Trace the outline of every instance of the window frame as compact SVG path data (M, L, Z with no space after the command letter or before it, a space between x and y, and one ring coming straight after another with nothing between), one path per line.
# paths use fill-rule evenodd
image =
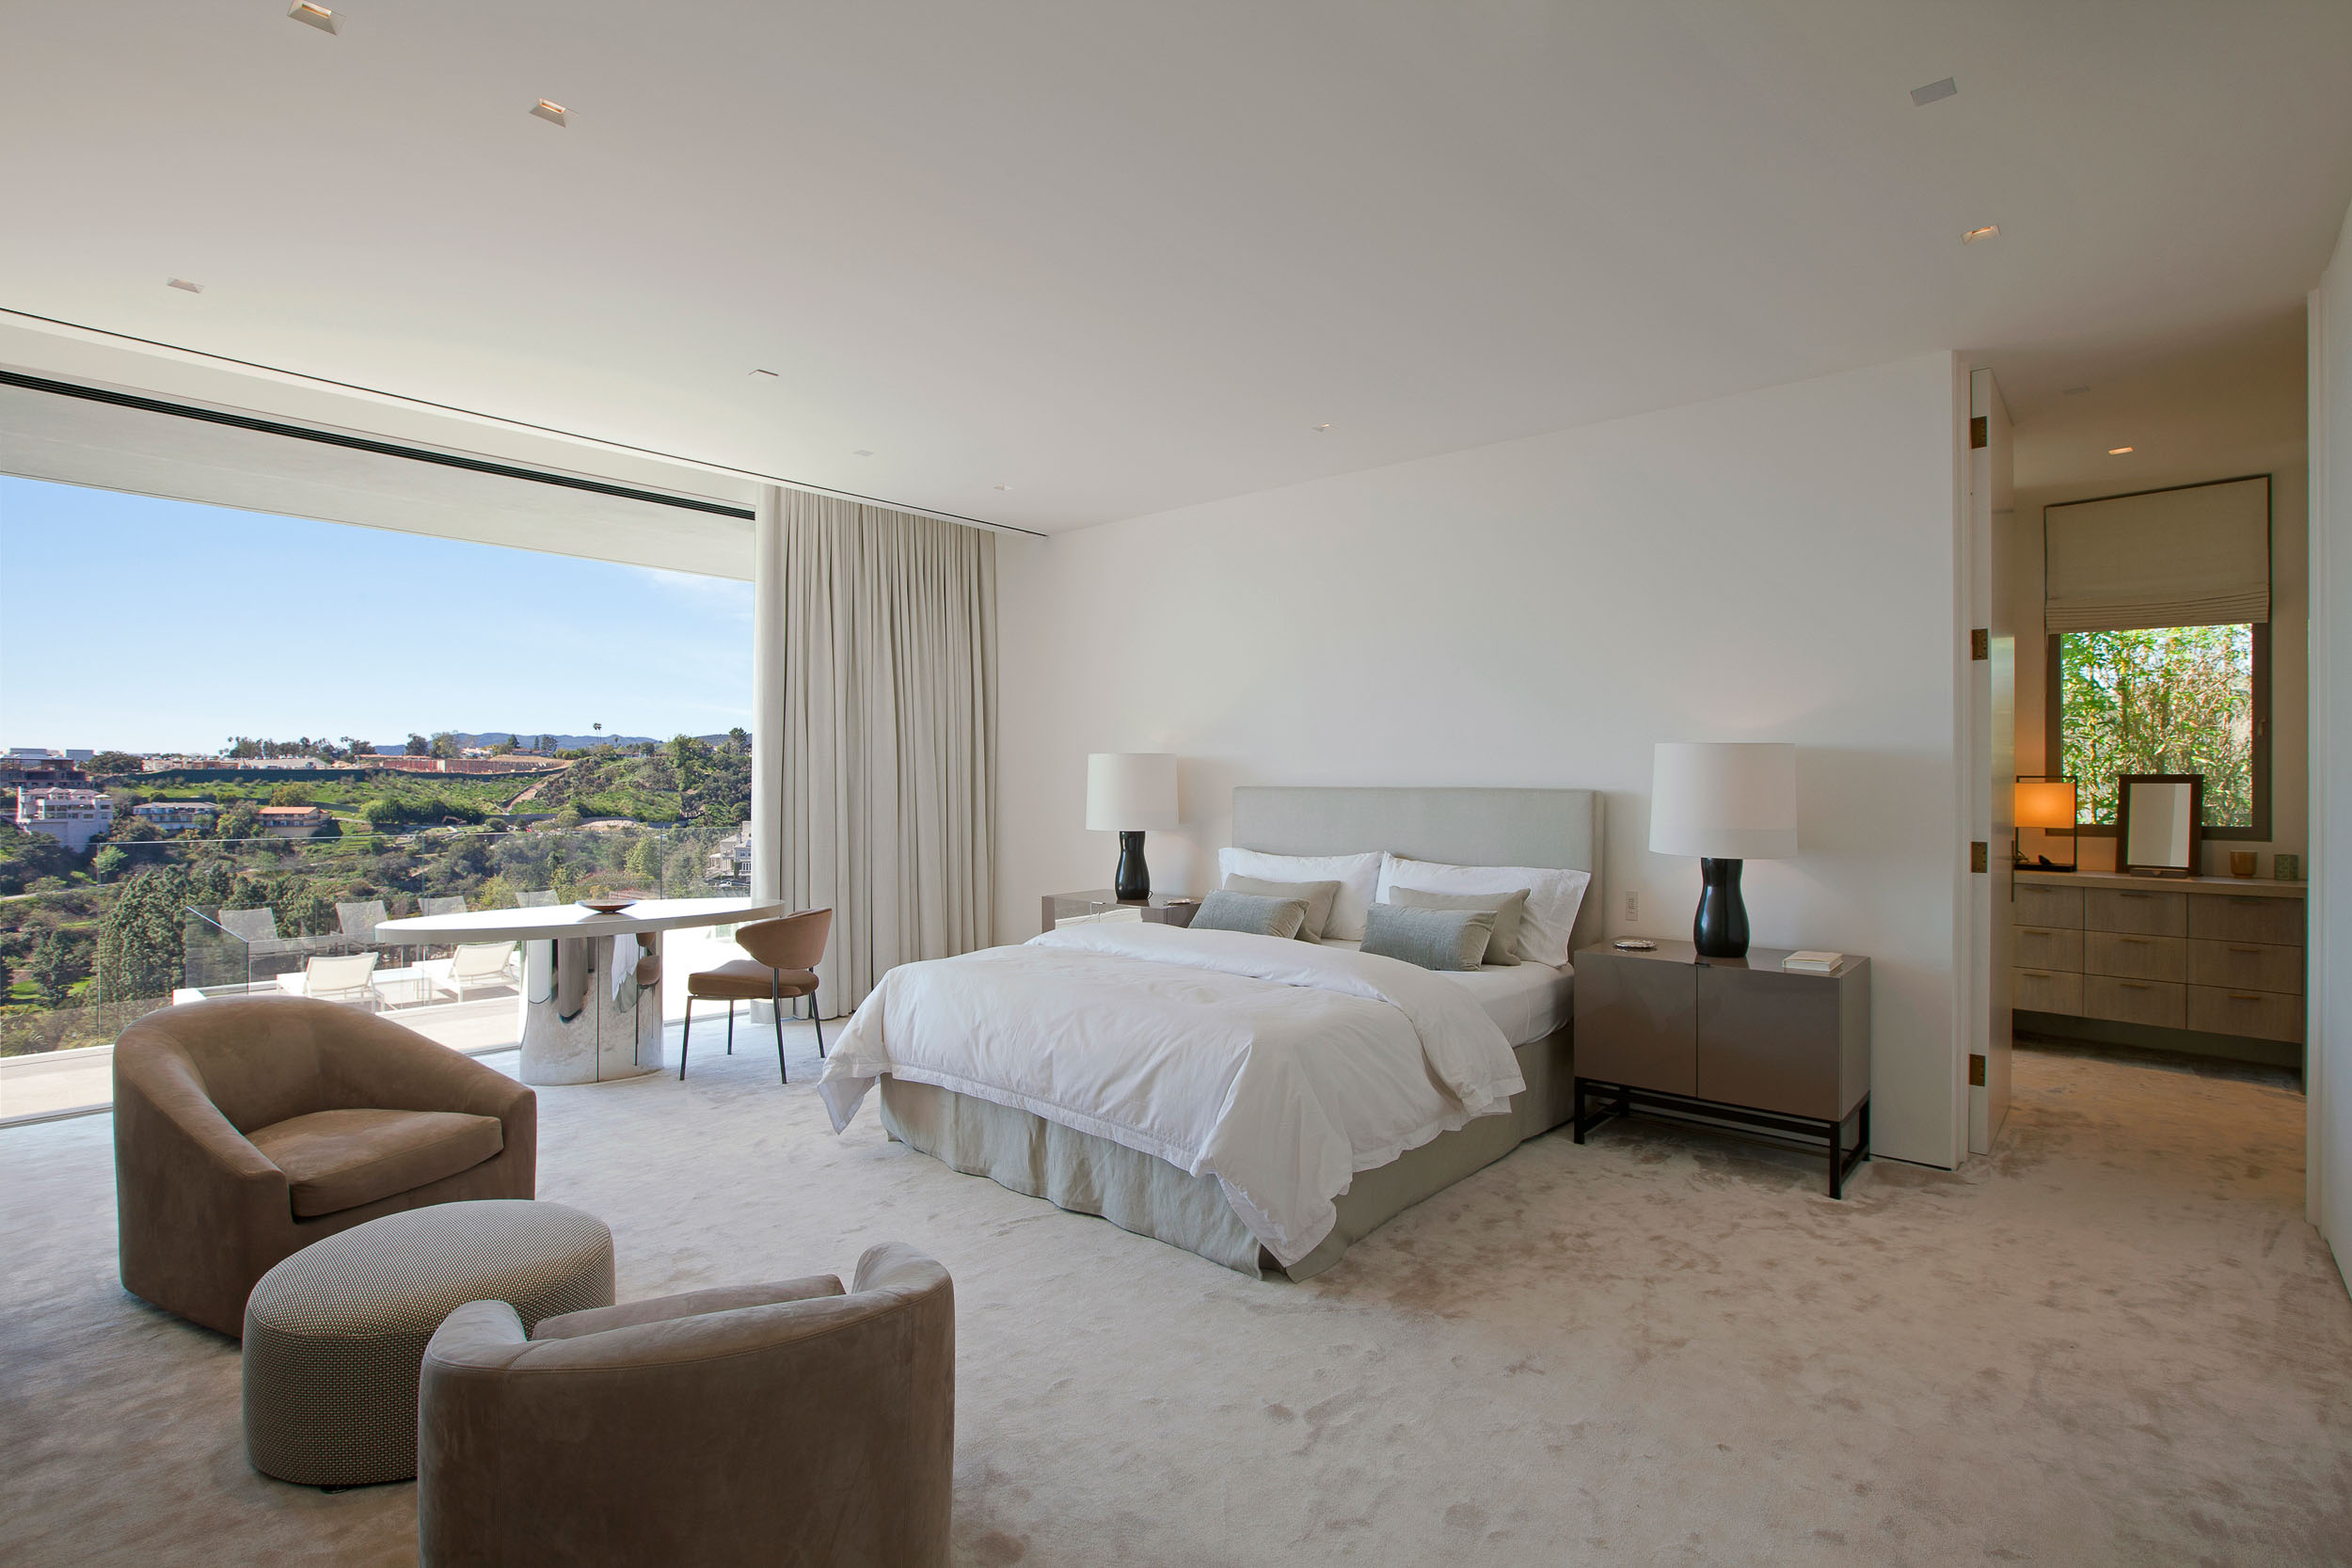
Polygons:
M2273 835L2271 776L2271 704L2270 622L2250 623L2251 660L2251 734L2249 750L2252 823L2246 827L2203 825L2201 833L2205 840L2270 841ZM2063 766L2063 706L2059 633L2046 633L2045 638L2045 766ZM2115 823L2077 822L2076 837L2115 838L2119 831Z

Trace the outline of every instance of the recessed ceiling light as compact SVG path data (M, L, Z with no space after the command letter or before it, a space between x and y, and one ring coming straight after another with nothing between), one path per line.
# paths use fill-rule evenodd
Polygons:
M201 293L204 288L200 283L177 277L167 278L167 287L193 293Z
M2087 394L2092 389L2087 384L2064 388L2061 394L2070 397Z
M1915 106L1923 107L1930 103L1956 95L1957 89L1955 78L1947 77L1935 82L1912 89L1911 98Z
M851 455L866 458L875 455L871 450L862 449L852 450Z
M1963 237L1963 245L1999 236L2000 230L1997 225L1989 225L1966 231Z
M1332 427L1328 422L1315 425L1311 428L1316 432L1327 432Z
M290 8L288 17L330 34L340 33L340 20L329 8L298 0Z
M2122 455L2131 453L2136 450L2130 446L2121 446L2116 448L2108 449L2107 455Z
M771 370L755 368L749 372L751 377L774 379L778 378L778 372Z
M560 126L567 125L567 110L561 104L542 99L529 111L532 115Z

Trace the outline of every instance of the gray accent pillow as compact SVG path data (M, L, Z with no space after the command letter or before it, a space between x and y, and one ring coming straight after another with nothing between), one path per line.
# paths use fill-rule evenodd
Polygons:
M1341 884L1336 880L1293 883L1275 881L1232 874L1224 878L1223 890L1256 895L1291 899L1304 898L1308 904L1305 918L1297 933L1298 940L1318 943L1322 942Z
M1494 931L1483 962L1493 965L1518 965L1521 960L1518 952L1523 916L1532 890L1519 890L1506 895L1438 893L1392 885L1386 902L1407 908L1481 910L1495 912Z
M1263 935L1288 940L1295 938L1306 916L1309 904L1302 898L1286 899L1219 890L1205 895L1188 928L1196 930L1225 930Z
M1478 969L1492 937L1496 915L1490 911L1418 909L1391 904L1374 904L1368 909L1366 933L1359 949L1366 954L1390 957L1433 971L1469 971Z

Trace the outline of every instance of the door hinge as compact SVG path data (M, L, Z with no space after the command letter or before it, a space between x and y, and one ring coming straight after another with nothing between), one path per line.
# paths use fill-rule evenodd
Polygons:
M1984 449L1989 445L1989 416L1977 416L1970 419L1970 446L1972 450Z
M1972 661L1989 660L1989 628L1972 628L1970 632L1970 657Z
M1970 847L1970 869L1972 873L1987 873L1989 869L1989 847L1987 841L1972 841Z
M1987 1059L1983 1054L1971 1053L1968 1058L1968 1082L1971 1086L1985 1086Z

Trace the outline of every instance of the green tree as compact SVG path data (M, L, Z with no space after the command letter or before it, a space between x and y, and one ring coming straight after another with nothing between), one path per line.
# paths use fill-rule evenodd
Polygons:
M404 814L398 801L390 796L380 796L363 802L358 808L358 816L372 826L379 828L397 825L404 820Z
M91 871L102 881L119 875L130 860L128 853L117 845L107 844L99 848L92 859Z
M85 767L85 771L92 778L105 776L136 775L142 771L142 758L135 754L115 750L98 752Z
M441 759L453 759L457 756L458 751L453 732L437 732L432 738L430 744L430 755Z
M179 867L144 869L123 881L100 927L96 950L96 971L101 990L108 999L162 998L182 983L183 912L192 891L189 877Z
M80 976L66 946L55 930L48 930L36 942L25 966L25 976L34 986L42 1006L52 1009L63 1007L69 999L71 988Z
M584 819L580 806L567 803L557 812L554 819L558 828L567 830L578 829Z
M748 730L740 726L734 726L727 732L729 744L738 752L748 753L752 744L752 736Z
M309 796L303 787L290 781L279 784L271 789L265 802L273 806L301 806L309 803Z
M407 737L405 747L405 754L410 756L427 756L432 754L432 744L424 736L412 732Z
M656 833L647 832L639 835L628 853L624 867L651 891L660 893L664 870L661 841Z
M2059 638L2062 768L2085 797L2087 822L2113 823L2118 775L2139 773L2197 773L2204 776L2204 820L2209 827L2252 825L2252 661L2251 626L2238 625L2067 633Z

